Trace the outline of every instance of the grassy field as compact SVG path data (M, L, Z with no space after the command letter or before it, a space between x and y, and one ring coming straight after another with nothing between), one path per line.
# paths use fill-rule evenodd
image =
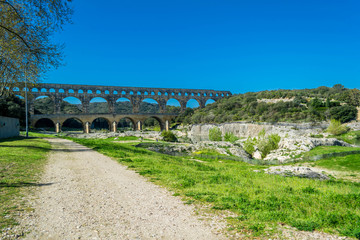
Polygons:
M235 213L237 217L229 218L231 228L251 237L274 233L280 224L290 225L300 230L311 231L316 230L348 236L360 237L360 184L356 183L331 180L327 181L320 181L297 178L286 178L275 175L268 175L261 172L253 172L264 167L251 165L241 162L211 160L195 161L189 158L167 156L131 146L135 143L114 143L110 140L74 139L74 141L92 148L117 160L142 175L146 176L157 184L162 185L175 192L175 195L183 196L188 204L195 202L210 204L214 210L229 210Z
M343 134L339 136L335 136L337 139L342 140L346 142L351 144L355 144L360 145L360 131L350 131L350 132Z
M24 191L27 187L36 185L38 179L38 175L43 168L46 159L46 155L50 148L50 144L45 140L37 138L32 138L26 139L22 137L14 138L0 140L0 222L0 232L4 229L17 224L14 217L18 211L23 211L27 208L23 204L20 199Z

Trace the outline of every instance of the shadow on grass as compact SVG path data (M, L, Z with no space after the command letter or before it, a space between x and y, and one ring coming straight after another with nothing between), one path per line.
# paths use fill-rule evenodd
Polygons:
M55 183L39 183L23 182L18 182L14 183L0 183L0 188L12 188L25 187L29 187L33 186L40 187L53 185Z

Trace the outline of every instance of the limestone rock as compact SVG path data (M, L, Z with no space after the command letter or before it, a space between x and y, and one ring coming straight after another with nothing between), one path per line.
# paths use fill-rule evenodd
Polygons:
M310 168L306 167L302 167L284 166L274 166L267 169L265 169L265 173L270 174L281 175L285 177L297 177L315 179L326 180L330 179L329 177L322 173L317 172Z

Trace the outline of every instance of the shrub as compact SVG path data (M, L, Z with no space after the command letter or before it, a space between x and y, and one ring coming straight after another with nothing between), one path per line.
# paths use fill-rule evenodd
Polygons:
M342 123L338 120L332 119L328 128L327 127L327 132L328 132L334 135L340 135L345 133L349 131L349 128L347 126L340 124Z
M264 129L262 129L259 133L257 138L250 138L250 137L245 141L244 146L244 150L250 154L253 154L255 151L255 146L261 153L261 157L264 158L270 153L270 151L277 149L281 138L279 135L275 134L271 134L267 136L266 137L266 133Z
M175 135L175 134L170 131L163 131L161 134L162 137L164 141L171 142L176 142L177 140L176 136Z
M254 138L248 137L248 138L244 143L243 147L246 152L252 155L255 151L256 138Z
M209 131L209 140L212 141L222 141L222 134L221 130L217 127L213 127L215 128L211 128Z
M338 120L342 123L345 123L350 121L356 119L357 114L357 110L356 107L348 105L346 105L342 106L334 107L330 109L330 113L332 118Z
M233 143L237 141L239 138L232 133L230 132L226 132L224 136L224 139L225 141Z

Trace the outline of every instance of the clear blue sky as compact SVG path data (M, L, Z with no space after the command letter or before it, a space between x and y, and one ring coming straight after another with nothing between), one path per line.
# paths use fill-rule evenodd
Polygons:
M320 86L332 86L340 82L348 88L360 88L360 0L354 0L231 0L151 0L108 0L104 1L86 0L74 0L74 9L73 24L65 26L64 31L55 36L55 41L65 43L65 66L50 72L44 82L76 84L89 84L146 87L197 88L227 90L237 93L270 89L289 89L312 88Z

